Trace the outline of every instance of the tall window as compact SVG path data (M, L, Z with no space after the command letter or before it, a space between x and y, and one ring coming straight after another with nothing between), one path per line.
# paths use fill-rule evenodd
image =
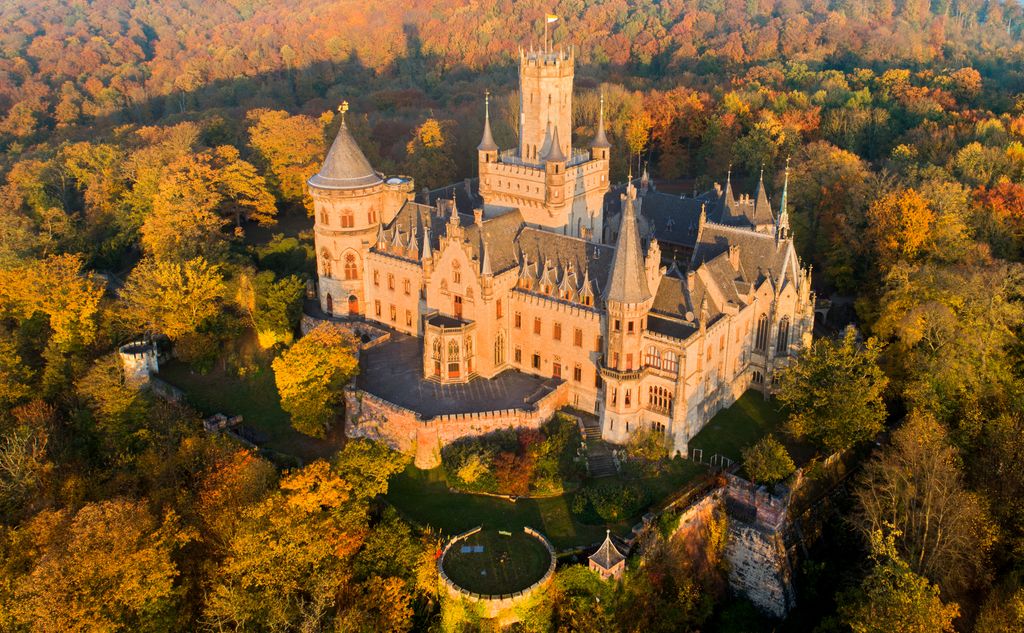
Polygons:
M325 276L330 277L332 272L331 265L331 254L327 249L323 249L321 253L322 271L322 275Z
M657 347L653 346L649 346L647 352L645 363L649 366L654 367L660 367L661 363L661 356L659 351Z
M788 317L784 317L779 324L777 339L777 346L776 351L777 355L784 356L788 354L790 321Z
M379 271L375 270L373 272L373 283L375 286L379 286Z
M496 317L500 319L503 315L502 302L499 298L496 302Z
M678 369L678 355L671 351L666 351L663 357L662 364L662 368L663 370L675 373Z
M346 255L344 265L344 275L346 280L351 280L358 279L358 270L355 255L351 253Z
M460 265L458 261L453 261L452 266L452 279L454 283L461 283L461 278Z
M521 320L522 320L520 312L516 312L514 315L514 327L517 328L521 328Z
M389 290L394 290L395 288L395 280L394 275L389 273L387 277L387 286Z
M755 349L762 353L766 353L768 346L769 329L770 327L768 317L766 314L760 317L757 327L755 343Z
M349 209L344 209L341 213L341 228L352 228L354 225L354 217L353 212Z
M504 364L505 360L505 345L503 332L499 332L495 340L494 355L494 360L495 366L500 366Z
M648 407L653 410L664 413L669 413L672 407L673 395L672 391L667 388L660 386L649 386L649 392Z
M329 225L329 215L327 211L325 210L321 210L320 217L320 219L321 223L325 225Z
M576 382L581 382L582 378L582 368L579 364L575 364L573 371L573 380Z
M534 324L534 334L540 335L542 327L541 320L539 317L535 317Z
M561 340L561 323L556 322L553 326L553 336L554 340L559 341Z
M448 345L448 371L449 377L458 377L460 372L459 357L459 346L457 341L451 340Z
M411 293L411 283L409 279L404 279L403 282L403 286L404 294L406 295L410 295Z
M582 347L583 343L583 330L577 327L574 331L574 345L577 347Z

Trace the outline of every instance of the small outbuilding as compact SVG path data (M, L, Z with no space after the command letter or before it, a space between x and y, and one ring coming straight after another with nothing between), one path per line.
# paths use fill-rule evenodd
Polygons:
M604 580L613 579L618 580L622 576L625 566L625 555L623 555L612 541L610 534L610 530L606 530L606 538L596 552L589 557L589 568L599 574Z

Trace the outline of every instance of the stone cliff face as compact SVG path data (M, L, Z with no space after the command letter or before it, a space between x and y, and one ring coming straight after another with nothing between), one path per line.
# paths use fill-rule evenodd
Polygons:
M751 526L736 520L730 520L726 556L730 566L728 578L730 589L745 596L760 610L775 617L782 618L795 606L795 594L792 582L792 572L780 532Z

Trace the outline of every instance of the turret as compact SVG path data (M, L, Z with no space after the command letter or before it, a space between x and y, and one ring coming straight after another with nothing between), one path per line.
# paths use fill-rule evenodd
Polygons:
M557 207L565 204L565 181L566 157L562 151L561 146L558 127L556 125L551 136L547 153L542 157L545 167L545 189L546 197L545 201L549 206Z
M497 161L499 149L493 138L489 118L489 91L485 91L485 119L484 128L481 141L477 148L479 156L479 162L484 163L492 163Z
M609 160L609 156L610 144L606 136L604 122L604 96L602 92L600 99L599 117L597 131L591 145L591 158L594 160Z
M653 298L648 281L646 262L642 250L635 212L636 188L630 183L622 200L622 216L618 238L605 293L609 323L607 364L614 369L623 370L637 369L640 365L641 338L645 323L647 311Z
M778 215L776 219L775 234L777 241L784 239L789 235L789 225L787 199L788 189L789 165L789 159L787 158L785 171L784 182Z

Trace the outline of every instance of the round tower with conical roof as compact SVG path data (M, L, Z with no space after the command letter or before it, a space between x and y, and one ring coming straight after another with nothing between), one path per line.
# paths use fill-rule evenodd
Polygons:
M389 221L405 201L413 198L414 184L412 179L404 177L385 178L373 169L351 134L345 120L346 102L338 109L341 113L341 125L320 170L307 181L314 204L314 233L317 263L319 300L323 311L333 315L356 317L363 314L365 302L364 276L366 256L376 239L380 223Z

